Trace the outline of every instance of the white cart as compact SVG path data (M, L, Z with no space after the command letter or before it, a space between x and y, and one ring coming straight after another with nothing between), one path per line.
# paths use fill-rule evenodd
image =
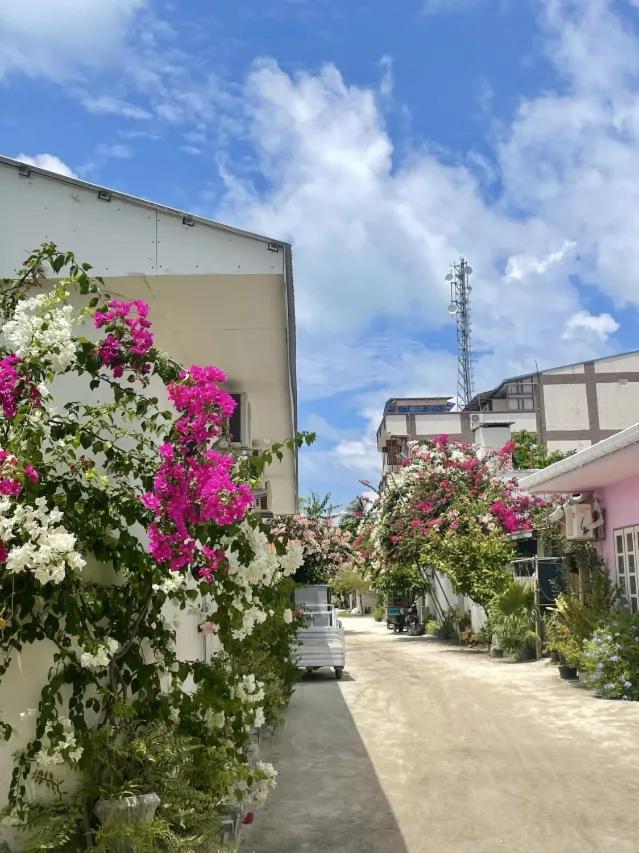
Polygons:
M333 667L337 679L341 679L345 663L345 643L343 626L337 618L336 608L330 603L330 588L326 585L313 585L296 588L295 597L296 605L302 609L306 617L305 627L297 631L296 662L298 667L307 671L316 670L322 667Z

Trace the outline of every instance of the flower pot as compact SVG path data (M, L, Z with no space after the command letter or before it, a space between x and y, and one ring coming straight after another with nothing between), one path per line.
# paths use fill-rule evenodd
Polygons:
M103 827L120 824L133 823L143 824L152 822L160 802L159 797L154 793L124 797L112 800L99 800L95 808L95 813Z
M516 656L518 661L528 661L536 659L536 649L530 642L525 642L518 651Z
M563 654L559 653L558 654L558 660L559 664L564 665L566 664L566 660Z
M552 663L558 663L560 662L560 658L559 653L555 650L551 650L550 653L550 659Z
M565 680L578 680L578 676L576 667L570 666L564 663L560 663L559 668L558 666L560 677Z
M503 649L494 647L490 650L490 656L496 658L503 658Z

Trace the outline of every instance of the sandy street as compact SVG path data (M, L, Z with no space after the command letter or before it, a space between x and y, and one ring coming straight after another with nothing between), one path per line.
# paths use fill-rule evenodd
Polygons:
M295 853L329 851L344 853L615 853L639 853L639 704L595 700L582 688L563 682L547 662L515 663L493 660L484 654L439 643L426 637L395 636L369 618L347 619L347 667L340 683L327 672L305 677L291 701L285 728L263 742L262 758L277 764L280 784L253 825L243 833L242 853Z

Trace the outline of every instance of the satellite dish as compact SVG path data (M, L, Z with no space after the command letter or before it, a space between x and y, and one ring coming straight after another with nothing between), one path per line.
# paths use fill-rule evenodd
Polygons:
M449 273L445 276L445 280L448 281L452 281L453 279L453 275L450 273Z
M452 316L457 315L455 314L459 311L458 304L455 302L451 302L448 306L448 313Z
M465 266L465 271L467 275L469 275L473 273L473 268L468 265Z

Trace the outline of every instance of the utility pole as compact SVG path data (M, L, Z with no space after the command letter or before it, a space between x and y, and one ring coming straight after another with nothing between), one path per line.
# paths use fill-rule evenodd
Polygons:
M452 264L449 273L444 277L450 284L450 296L451 300L448 309L449 313L455 317L457 330L458 366L457 395L457 406L460 411L469 404L473 396L473 385L470 307L470 301L471 287L469 277L473 270L462 257L458 262Z

